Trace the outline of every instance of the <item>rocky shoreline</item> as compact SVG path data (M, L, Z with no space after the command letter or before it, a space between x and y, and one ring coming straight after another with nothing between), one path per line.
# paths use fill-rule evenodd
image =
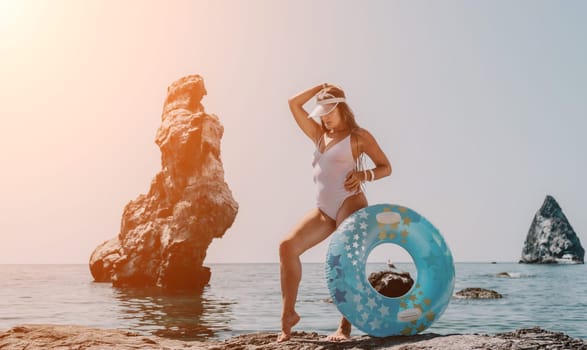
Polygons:
M365 336L356 336L348 341L335 343L324 341L325 336L317 333L294 332L291 340L283 343L276 343L276 333L256 333L236 336L226 340L205 342L172 340L153 336L146 336L123 330L105 329L68 325L19 325L7 330L0 331L0 349L20 350L25 349L29 350L88 349L92 350L105 349L159 349L168 350L191 349L214 350L229 349L234 350L279 349L283 350L304 349L312 350L325 349L378 349L401 350L443 350L488 349L494 350L523 349L568 349L587 350L587 341L570 337L563 333L550 331L539 328L520 329L512 332L492 335L474 334L457 334L443 335L428 333L411 336L399 336L380 338Z

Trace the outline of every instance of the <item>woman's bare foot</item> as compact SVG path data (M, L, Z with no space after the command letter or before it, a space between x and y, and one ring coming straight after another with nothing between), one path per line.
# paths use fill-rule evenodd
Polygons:
M335 342L349 340L351 339L350 332L346 333L344 329L339 328L337 331L330 335L325 339L328 341L337 341Z
M282 317L282 331L277 340L277 342L283 342L289 340L291 336L291 329L299 322L300 318L298 314L294 312L294 313Z
M335 342L349 340L351 339L350 333L351 335L352 326L350 322L344 317L342 317L338 328L337 331L330 335L325 339L328 341L337 341Z

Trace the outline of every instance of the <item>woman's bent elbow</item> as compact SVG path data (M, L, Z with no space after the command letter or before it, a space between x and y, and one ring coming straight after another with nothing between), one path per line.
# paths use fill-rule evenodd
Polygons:
M384 176L386 177L391 175L392 173L392 169L391 165L388 165L385 170Z

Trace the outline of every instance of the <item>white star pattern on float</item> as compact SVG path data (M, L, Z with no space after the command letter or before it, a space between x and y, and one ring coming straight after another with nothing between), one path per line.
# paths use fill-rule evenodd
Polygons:
M380 326L381 322L378 320L377 319L373 320L373 321L369 323L373 329L377 329L381 327Z
M389 314L389 308L385 306L381 306L381 308L379 310L382 316L388 316Z

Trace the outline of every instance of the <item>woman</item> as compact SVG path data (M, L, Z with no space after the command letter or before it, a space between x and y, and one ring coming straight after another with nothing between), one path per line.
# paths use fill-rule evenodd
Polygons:
M369 205L362 189L362 182L373 181L391 174L391 164L371 134L357 125L353 114L347 103L343 89L330 84L323 84L304 91L289 99L289 107L298 125L316 146L313 163L314 171L314 180L317 186L317 207L308 212L281 243L279 248L280 258L282 300L283 304L281 319L282 329L278 342L290 339L292 327L299 322L300 316L294 311L301 275L300 255L332 234L343 220L356 211ZM337 331L328 337L328 340L344 340L350 338L351 324L343 317ZM303 105L316 95L317 106L310 115L304 110ZM367 155L376 166L372 169L362 169L362 155ZM311 117L320 117L321 122L314 121Z

